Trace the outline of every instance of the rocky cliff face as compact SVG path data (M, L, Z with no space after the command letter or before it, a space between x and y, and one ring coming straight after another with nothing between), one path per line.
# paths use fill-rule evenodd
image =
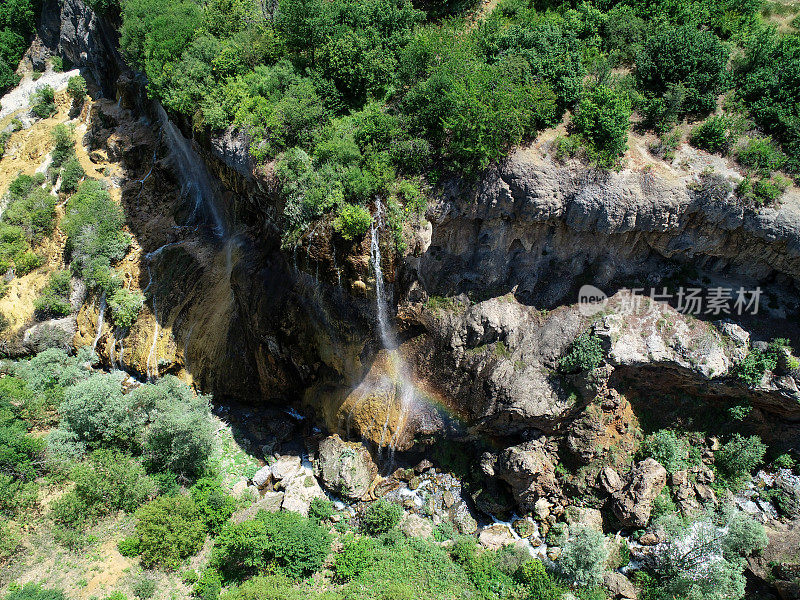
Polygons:
M92 75L112 99L97 102L85 141L90 151L117 158L125 167L121 195L138 248L130 257L132 285L147 291L148 301L141 318L129 331L101 330L97 349L107 365L118 364L144 377L174 372L221 396L232 395L255 403L303 401L332 432L399 450L421 449L431 436L493 444L500 449L480 466L509 488L517 502L532 509L540 497L556 504L563 485L551 475L560 453L586 465L614 450L629 465L650 397L702 406L748 402L755 407L746 426L785 446L800 416L800 394L792 374L767 375L755 389L746 388L731 373L749 349L748 328L762 339L792 331L800 264L800 204L797 192L789 192L776 207L753 210L736 203L730 182L739 176L720 160L683 148L671 165L649 157L618 173L599 172L578 163L555 163L544 144L521 150L474 184L456 181L442 188L404 257L395 257L385 236L383 262L399 339L397 352L386 352L375 329L375 276L369 253L370 239L349 245L336 237L328 220L313 225L292 248L281 247L279 216L282 211L278 186L267 169L250 163L245 135L233 130L218 138L183 139L215 178L230 230L222 237L197 220L165 129L118 57L112 28L77 0L69 0L44 12L41 41L30 57L60 51ZM720 315L692 319L661 303L633 315L621 309L629 295L621 287L751 286L764 286L767 318L746 317L737 324L720 322ZM605 362L595 370L569 377L558 371L558 361L581 331L594 330L603 341ZM578 288L589 282L611 296L602 313L587 317L575 306ZM96 335L99 299L82 309L77 344L89 344ZM667 409L663 421L682 418Z

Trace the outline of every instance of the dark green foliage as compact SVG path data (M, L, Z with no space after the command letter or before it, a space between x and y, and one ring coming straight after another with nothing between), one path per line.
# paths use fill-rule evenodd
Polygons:
M242 580L264 572L271 565L287 575L294 578L311 575L319 569L330 550L330 540L326 530L309 519L292 512L267 513L262 511L252 520L226 526L217 539L210 563L228 580Z
M86 176L85 172L77 158L74 157L69 159L64 163L61 175L61 182L60 191L64 193L72 193L77 191L79 182Z
M706 114L714 108L717 96L723 89L725 68L728 58L728 50L719 38L712 32L699 30L691 26L670 27L666 26L658 29L644 44L636 59L636 80L639 87L649 99L651 118L656 124L669 124L679 116L689 113Z
M190 490L191 495L205 523L207 531L213 535L217 534L233 514L236 508L236 501L224 491L219 481L212 478L200 478Z
M8 593L3 600L66 600L65 594L60 590L46 588L34 583L28 583L23 586L15 590Z
M396 504L380 499L378 501L371 503L361 520L361 530L370 535L380 535L386 533L398 525L403 515L402 507Z
M744 437L737 433L733 435L730 441L723 445L715 455L715 467L723 474L730 479L736 479L747 475L763 462L766 451L766 447L757 436Z
M22 227L29 241L37 242L54 231L55 209L57 198L40 187L42 180L30 178L35 184L21 195L10 192L11 201L3 215L3 221L12 225ZM27 176L20 175L14 183Z
M37 316L41 319L64 316L70 314L72 310L70 301L71 279L70 275L68 271L56 271L51 274L47 284L43 289L40 295L34 302L34 306Z
M729 146L729 141L727 129L727 120L723 117L717 116L713 116L692 130L689 140L692 145L696 147L712 153L726 153Z
M192 596L201 600L218 600L222 587L222 576L214 569L206 568L192 589Z
M345 240L353 240L362 238L370 228L372 221L372 216L367 208L346 203L340 205L338 217L334 220L334 227L342 236Z
M40 4L31 0L6 0L0 4L0 94L4 94L10 88L17 85L19 78L14 72L28 46L29 41L35 31L37 14L40 10Z
M132 584L132 589L134 596L140 600L148 600L154 596L156 588L156 581L149 576L143 574Z
M627 98L615 90L601 85L583 94L572 122L576 131L588 144L591 157L603 166L612 166L627 149L627 139L630 122L631 111Z
M514 579L500 569L497 562L497 553L485 550L478 546L474 538L466 537L461 537L456 540L450 554L454 563L462 568L471 582L483 597L504 597L515 589L516 583Z
M766 350L752 349L747 355L744 360L737 365L734 371L739 380L750 387L754 387L758 385L767 371L774 371L778 365L779 360L787 348L791 351L788 340L780 338L776 338L769 343Z
M334 515L336 511L332 502L325 498L314 498L311 502L309 509L309 518L318 523L329 520Z
M0 160L5 154L6 148L11 136L11 132L2 132L0 135Z
M639 449L639 453L642 458L650 457L656 460L670 473L686 468L688 459L688 447L687 443L676 435L674 431L666 429L662 429L647 436L642 442Z
M139 548L143 565L149 568L156 566L163 569L170 570L177 568L181 561L199 551L206 537L206 530L204 518L192 498L185 496L160 497L136 510L136 534L139 539Z
M594 332L587 331L577 337L566 354L559 360L559 368L566 373L570 373L584 371L593 369L601 363L603 359L603 351L600 339Z
M71 254L73 270L82 277L90 288L111 292L119 285L116 275L110 265L124 257L130 242L130 236L121 230L124 224L124 215L121 207L112 201L109 195L100 182L93 180L87 180L80 185L78 192L69 199L61 227L68 237L67 246Z
M539 600L558 600L564 592L563 588L547 573L544 566L541 561L537 560L529 559L520 566L515 575L515 578L526 586L530 595L529 597Z
M51 86L45 85L31 96L31 113L36 116L42 119L52 116L57 111L54 99L54 91Z
M139 537L135 535L129 536L119 541L117 545L118 550L122 556L129 557L137 557L141 552L141 545Z
M57 523L71 527L78 527L87 522L91 522L116 510L132 512L154 494L154 485L146 475L140 463L131 457L116 450L101 450L92 454L89 460L76 466L71 475L76 487L64 495L52 504L52 516Z
M52 160L51 166L58 169L65 161L74 156L75 150L75 143L73 138L74 130L68 125L60 123L52 129L52 135L55 146L51 154Z

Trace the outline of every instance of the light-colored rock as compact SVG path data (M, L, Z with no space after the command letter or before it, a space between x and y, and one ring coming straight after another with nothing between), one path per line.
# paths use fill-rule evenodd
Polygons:
M286 455L278 458L270 467L271 475L277 480L281 480L291 478L304 471L302 465L300 457L296 456Z
M659 543L659 537L653 532L646 532L639 538L639 543L645 546L651 546L655 545Z
M630 483L612 496L612 510L623 526L640 528L646 526L649 520L653 501L666 484L667 474L665 468L652 458L648 458L636 464L631 474Z
M284 498L284 492L265 492L260 498L248 507L234 515L233 520L238 523L253 518L262 510L272 513L278 512L281 508Z
M635 586L621 573L608 571L603 574L603 587L608 591L610 599L615 599L636 600L638 596Z
M335 494L350 499L360 499L366 494L373 479L377 472L377 468L368 451L361 443L345 442L337 435L331 435L320 442L317 458L314 467L315 473L325 487Z
M433 525L431 521L413 513L411 514L406 514L400 524L400 528L407 536L417 538L429 538L433 532Z
M459 532L464 535L473 535L477 530L477 522L471 514L465 502L457 502L449 511L453 523Z
M313 475L304 473L291 479L286 483L285 478L284 498L281 506L285 510L296 512L307 517L311 501L316 498L326 499L326 495Z
M546 498L540 498L535 501L534 507L534 513L539 520L545 520L550 514L550 509L552 505Z
M615 469L609 466L605 466L599 474L600 484L607 493L612 494L623 487L623 483L619 475Z
M515 543L516 539L505 525L495 524L481 530L478 537L479 543L486 548L492 550L497 550L507 545Z
M555 477L555 467L548 453L545 449L543 440L533 440L506 449L499 454L495 469L496 474L511 486L514 497L521 509L527 512L535 510L536 501L543 496L559 495L559 487Z
M567 512L567 523L570 525L580 523L590 528L602 533L603 529L603 518L600 510L586 507L571 507Z
M271 467L268 465L261 468L253 475L252 479L253 483L257 488L261 488L265 486L269 481L272 476L272 472Z

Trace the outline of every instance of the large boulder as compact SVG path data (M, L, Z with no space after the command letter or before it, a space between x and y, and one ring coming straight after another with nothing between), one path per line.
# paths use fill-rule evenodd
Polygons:
M790 474L782 473L775 479L775 487L780 493L778 504L781 511L789 517L794 519L800 517L800 478Z
M298 513L304 516L308 515L311 502L316 498L326 499L326 495L312 474L308 473L306 474L300 474L287 481L285 479L284 497L282 503L282 509Z
M503 450L498 457L494 470L499 477L510 485L515 499L523 512L535 511L536 500L543 496L557 495L558 487L555 477L555 467L544 446L544 441L537 439Z
M608 593L610 598L615 599L635 600L637 597L637 592L635 586L622 573L608 571L603 574L603 586Z
M377 468L366 448L361 443L345 442L337 435L333 435L324 439L319 445L318 456L314 467L316 476L321 480L323 486L335 494L350 499L360 499L366 494L373 479L377 472Z
M400 529L409 537L426 539L432 536L433 532L433 524L431 521L413 513L405 515L400 525Z
M612 495L612 511L623 526L641 528L646 526L650 518L653 500L658 496L666 484L667 474L666 469L652 458L648 458L636 464L631 473L628 485Z

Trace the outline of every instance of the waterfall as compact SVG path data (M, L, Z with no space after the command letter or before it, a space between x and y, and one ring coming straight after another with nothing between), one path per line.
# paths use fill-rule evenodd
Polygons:
M212 227L215 235L219 238L226 238L228 234L228 228L223 210L218 203L221 195L217 186L209 173L203 160L193 149L190 141L186 139L173 123L169 119L160 103L157 107L158 116L164 138L170 150L171 156L175 164L175 169L181 183L183 193L192 200L192 214L195 218L199 215L203 216Z
M104 291L101 297L100 307L97 322L97 331L91 347L94 353L97 345L102 334L102 329L104 322L104 315L106 307L106 296Z
M155 296L153 296L153 309L155 324L154 328L153 341L147 358L146 371L147 380L151 381L157 378L159 374L158 366L157 345L159 333L159 326L157 313ZM151 371L151 361L154 365L154 370Z
M371 229L371 258L375 275L376 307L378 329L383 347L389 353L390 365L394 372L394 388L388 403L378 448L379 458L390 426L393 401L398 402L397 422L395 424L394 432L388 444L389 471L392 467L396 448L408 418L408 414L414 402L415 392L414 384L408 368L398 350L398 343L389 318L389 299L381 266L380 235L383 224L383 213L380 199L376 199L376 210Z

